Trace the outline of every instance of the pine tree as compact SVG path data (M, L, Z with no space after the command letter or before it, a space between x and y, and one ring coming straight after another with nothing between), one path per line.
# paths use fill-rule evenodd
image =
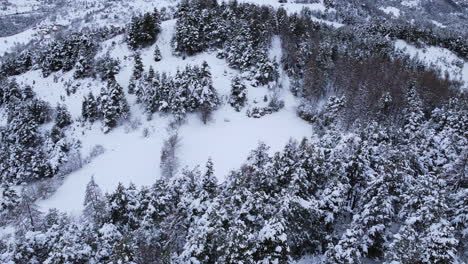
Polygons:
M132 49L136 49L146 47L151 45L156 42L157 36L160 31L160 17L159 13L156 8L153 13L146 13L141 16L136 16L132 17L131 23L127 27L127 34L126 39L128 44Z
M130 184L128 188L125 188L120 182L115 192L111 194L108 199L111 222L115 225L124 229L122 230L134 230L138 228L139 224L137 213L138 206L137 193L136 188L134 184Z
M196 8L191 8L191 4L188 0L184 0L179 4L177 12L177 16L176 31L173 40L174 50L180 53L189 55L193 55L204 50L205 49L205 45L201 31L202 23L199 19L199 12L195 12Z
M58 105L56 108L55 125L60 128L63 128L68 126L73 123L71 115L65 105Z
M263 228L259 232L259 248L257 253L258 257L257 263L287 263L289 260L289 254L288 237L286 233L286 225L280 220L276 218L272 218L266 222Z
M154 51L153 58L154 56L154 61L157 62L161 61L162 59L161 51L160 50L158 46L159 45L156 45Z
M172 83L173 87L170 91L169 100L170 100L169 105L171 111L175 118L178 122L183 121L185 117L187 112L187 107L186 109L189 93L187 85L189 81L185 79L183 74L179 70L175 76Z
M90 92L87 97L83 97L82 110L82 116L85 121L88 121L92 123L99 118L99 114L98 103L93 94Z
M206 193L207 196L211 198L215 196L217 191L217 180L215 176L214 177L214 172L213 163L211 158L209 158L206 164L206 172L203 174L201 182L202 191Z
M212 84L211 74L209 71L209 66L205 61L202 66L199 78L200 84L194 92L196 97L196 101L198 101L198 105L200 105L200 109L202 114L202 120L205 125L211 115L212 111L218 106L219 102L218 98L217 93Z
M21 200L19 204L18 211L19 216L17 220L19 222L18 225L26 230L30 230L34 231L38 230L40 226L41 212L38 207L34 202L28 190L23 190L21 196Z
M418 93L416 89L413 84L411 88L410 88L408 92L407 99L408 106L405 110L405 117L404 132L411 138L416 137L415 133L419 131L419 129L422 124L424 120L424 114L422 110L422 103Z
M0 208L2 209L0 214L4 217L6 217L8 213L17 207L21 201L20 202L20 197L11 185L5 182L6 183L3 183L1 188L2 190L2 200L0 203Z
M117 123L120 119L124 119L128 118L129 110L128 104L121 86L114 80L109 80L107 88L102 88L100 98L100 110L102 114L104 127L103 128L105 133L109 132L113 128L117 125Z
M78 53L78 57L76 65L76 70L74 74L74 78L76 79L88 77L92 77L94 73L93 70L93 58L91 55L89 50L85 47L80 49Z
M133 73L133 77L136 79L134 80L139 80L143 75L144 69L141 57L139 53L136 53L134 57L134 64L135 62Z
M245 85L239 76L237 76L232 80L231 87L231 93L229 101L230 105L237 111L239 112L242 107L244 107L247 100L247 89Z
M84 203L83 202L84 207L83 212L84 217L90 220L97 225L99 225L104 222L106 215L106 206L104 198L101 190L94 180L94 175L89 182L86 187Z
M246 70L256 62L255 54L255 50L253 38L251 31L247 23L240 22L238 26L238 30L234 33L226 46L227 60L228 63L231 67L242 70Z

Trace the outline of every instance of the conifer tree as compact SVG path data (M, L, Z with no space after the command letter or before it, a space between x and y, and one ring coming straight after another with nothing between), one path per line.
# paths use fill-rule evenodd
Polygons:
M211 115L212 111L218 106L219 100L215 89L212 84L211 73L209 72L209 68L208 63L204 62L201 69L199 78L200 84L194 92L196 97L196 101L198 101L202 115L202 120L205 125Z
M56 108L55 125L60 128L63 128L73 123L71 115L65 105L58 105Z
M154 56L154 61L157 62L161 61L162 59L161 51L160 50L158 45L156 45L154 51L153 58Z
M237 76L232 80L231 87L231 93L229 101L230 105L237 111L239 112L242 107L246 105L245 104L247 100L247 90L245 84L244 84L239 76Z
M103 129L106 134L108 132L117 125L117 123L120 119L124 119L128 118L129 110L128 104L121 86L114 80L110 80L106 88L101 88L100 103L100 109L103 119Z
M101 190L94 180L94 176L92 176L86 187L84 203L83 202L84 207L83 212L84 217L90 220L97 225L100 225L105 220L106 214L106 206L105 202L104 197Z

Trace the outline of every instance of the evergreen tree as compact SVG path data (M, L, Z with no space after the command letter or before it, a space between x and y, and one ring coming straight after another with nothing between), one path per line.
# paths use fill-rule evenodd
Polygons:
M139 80L143 75L144 69L142 61L140 54L136 53L134 57L134 64L135 62L133 73L133 77L136 79L134 80Z
M82 110L82 116L85 121L88 121L92 123L99 118L99 114L98 103L93 94L90 92L87 97L83 97Z
M138 203L137 196L137 192L136 188L134 184L130 184L128 188L125 188L120 182L115 192L110 195L109 200L109 207L111 222L115 225L124 229L122 230L134 230L139 227L139 222L137 214Z
M219 104L219 100L215 89L212 84L211 73L209 72L209 68L208 63L204 62L201 69L199 78L200 84L194 92L195 95L202 114L202 121L206 124L212 112Z
M59 128L63 128L73 123L71 115L67 109L65 105L58 105L56 108L55 125Z
M247 90L245 85L242 81L240 77L236 76L232 81L231 86L231 93L229 101L230 105L237 111L239 112L242 107L246 105L245 104L247 100Z
M136 49L146 47L151 45L155 43L158 35L160 31L160 18L159 13L156 8L153 13L146 13L141 16L136 16L132 17L131 23L127 27L127 34L126 39L128 44L132 49Z
M128 118L129 108L123 91L121 86L114 80L110 80L108 83L107 88L102 88L100 98L100 110L103 118L104 132L106 133L116 126L119 120Z
M214 177L214 172L213 163L211 158L209 158L206 164L206 172L203 174L201 182L202 191L205 192L208 197L212 198L216 195L217 189L217 180L215 176Z
M155 47L153 57L154 55L154 61L157 62L161 61L162 59L161 51L160 50L157 44Z
M86 187L83 213L84 217L90 220L94 223L98 225L104 222L106 214L106 206L104 198L101 190L94 180L93 175Z

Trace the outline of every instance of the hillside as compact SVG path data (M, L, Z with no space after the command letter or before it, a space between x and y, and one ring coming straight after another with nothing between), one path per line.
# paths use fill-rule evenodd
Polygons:
M211 0L112 1L98 0L2 0L0 4L0 107L0 263L367 263L465 263L468 259L468 126L468 32L466 28L468 7L464 1L405 0L379 1L310 0L286 1L241 0L230 2Z

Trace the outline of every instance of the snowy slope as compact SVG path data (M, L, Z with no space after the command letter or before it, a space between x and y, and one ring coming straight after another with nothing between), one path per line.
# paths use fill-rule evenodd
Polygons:
M50 199L38 202L44 211L53 207L66 211L77 213L81 210L85 187L92 175L104 191L113 191L119 182L126 184L132 182L139 186L152 184L160 176L159 167L162 144L167 135L166 128L171 116L155 114L151 121L147 121L139 106L134 103L135 98L131 95L126 95L132 108L132 118L141 123L135 130L126 125L119 127L108 134L103 134L100 130L100 124L95 124L91 129L80 127L76 121L71 133L83 143L82 153L85 158L96 144L102 145L106 151L81 169L67 176L65 182ZM209 157L213 158L215 173L219 180L223 180L230 170L238 168L245 160L250 151L262 141L270 145L272 152L281 150L290 138L300 139L311 135L312 130L309 124L297 117L295 110L298 103L289 90L288 80L283 73L281 80L283 87L281 97L286 103L285 108L279 112L259 119L248 118L245 112L248 107L239 113L226 104L216 111L208 124L204 125L196 114L189 115L186 123L179 130L182 139L178 154L182 168L186 166L190 168L205 164ZM214 53L205 53L184 59L172 55L170 42L175 26L175 20L162 22L162 32L156 44L160 47L163 59L160 63L152 61L153 46L145 50L141 53L146 70L151 64L156 71L174 72L188 64L199 65L204 61L208 61L213 78L213 83L220 96L226 99L230 91L231 80L238 72L229 68L224 60L217 59ZM124 61L131 54L120 36L103 44L111 49L110 54L124 62L122 70L117 77L119 83L126 89L133 67L133 61ZM42 86L48 88L37 90L38 96L53 103L60 99L60 84L53 83L53 77L42 79L36 71L20 77L21 81L26 82L39 79ZM74 117L79 117L82 96L91 90L97 95L100 88L99 84L85 81L77 93L65 99ZM266 87L248 87L249 105L255 105L254 101L261 102L265 96L271 94ZM271 57L281 58L280 39L275 37L272 46ZM149 137L143 138L143 131L146 127L149 131ZM71 80L72 73L67 73L61 77ZM110 48L112 41L120 44Z
M461 59L455 54L447 49L443 48L430 46L423 48L418 48L402 40L396 40L395 43L395 49L400 51L409 56L418 60L426 65L434 68L440 70L443 74L448 73L451 80L459 81L464 82L462 89L468 89L468 62Z

